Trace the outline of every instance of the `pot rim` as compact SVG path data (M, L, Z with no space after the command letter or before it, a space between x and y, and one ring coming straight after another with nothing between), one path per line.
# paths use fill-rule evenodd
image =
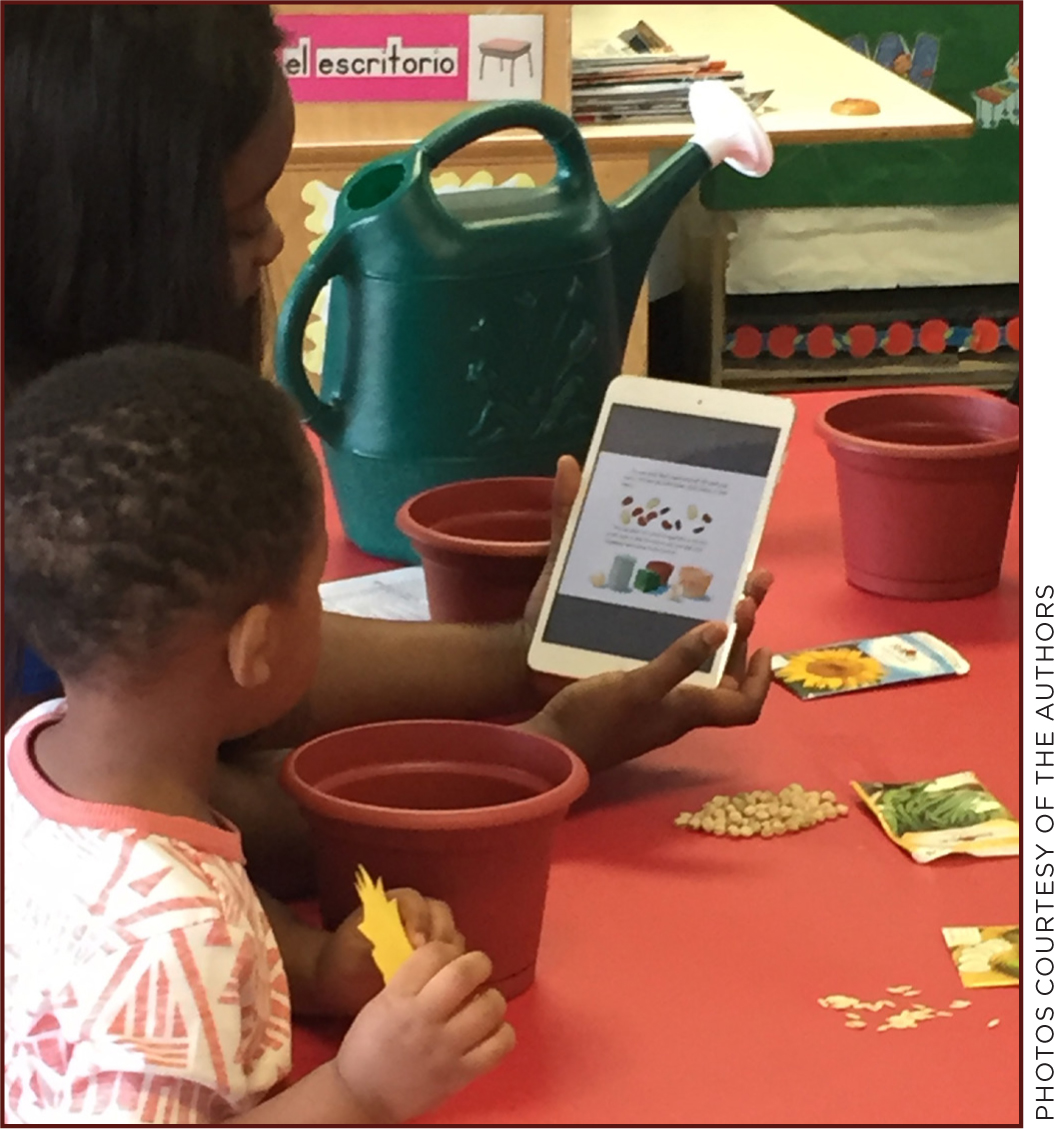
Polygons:
M473 484L483 483L499 485L509 483L538 485L548 484L551 489L555 479L543 476L499 476L490 478L461 480L430 488L411 497L400 506L395 516L395 523L398 529L409 538L420 555L425 556L427 548L443 549L464 555L504 557L545 557L549 551L552 539L530 541L500 541L463 537L437 530L418 521L411 512L413 506L425 497Z
M307 810L321 816L370 826L412 831L475 830L530 822L563 812L586 791L590 778L588 767L569 747L552 738L522 731L530 740L548 745L565 755L571 769L565 779L544 792L508 803L467 808L420 809L385 806L334 797L303 781L296 772L296 761L304 751L343 732L442 725L508 731L508 727L489 722L448 719L407 719L371 723L330 732L303 744L288 754L281 766L280 779L282 786Z
M845 398L832 405L816 418L815 428L835 456L839 450L854 451L870 455L916 459L944 460L993 457L1011 454L1020 450L1020 432L1016 435L981 439L974 443L939 445L908 444L869 438L843 430L828 420L830 414L850 404L889 399L900 399L924 397L955 403L977 400L982 398L968 393L912 389L908 391L883 392ZM1015 410L1011 404L992 398L991 404L1001 404L1009 410Z

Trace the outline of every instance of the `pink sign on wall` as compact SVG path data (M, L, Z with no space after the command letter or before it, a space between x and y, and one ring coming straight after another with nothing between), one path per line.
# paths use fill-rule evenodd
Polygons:
M286 44L279 53L294 99L300 102L341 101L467 101L470 69L468 14L347 15L280 15L277 21L286 33Z

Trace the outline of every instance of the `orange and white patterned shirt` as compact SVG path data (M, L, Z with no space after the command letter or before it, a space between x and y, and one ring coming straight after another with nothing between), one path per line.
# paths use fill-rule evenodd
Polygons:
M80 801L57 790L39 771L32 756L35 733L62 717L64 703L50 701L19 720L5 739L4 836L4 1059L6 1124L213 1124L257 1105L290 1070L291 1029L288 985L273 932L245 872L239 833L228 823L222 826L125 807Z

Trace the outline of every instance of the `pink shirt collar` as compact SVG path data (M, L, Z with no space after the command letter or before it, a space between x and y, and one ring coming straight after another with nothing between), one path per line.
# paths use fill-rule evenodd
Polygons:
M65 716L66 704L62 699L42 704L16 722L6 737L7 761L12 780L20 793L43 817L64 824L116 832L131 832L142 838L154 835L180 841L194 848L236 863L244 863L240 831L220 813L215 813L219 827L189 817L168 815L132 807L81 800L60 791L41 772L34 759L32 747L38 732Z

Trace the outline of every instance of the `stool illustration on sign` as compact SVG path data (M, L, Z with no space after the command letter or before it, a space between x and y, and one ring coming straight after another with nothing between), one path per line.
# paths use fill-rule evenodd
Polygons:
M479 78L483 80L485 64L490 57L498 58L500 70L504 72L505 60L510 61L509 82L510 88L514 87L516 60L526 55L530 76L533 80L534 72L531 41L508 38L495 38L479 44L480 61Z

